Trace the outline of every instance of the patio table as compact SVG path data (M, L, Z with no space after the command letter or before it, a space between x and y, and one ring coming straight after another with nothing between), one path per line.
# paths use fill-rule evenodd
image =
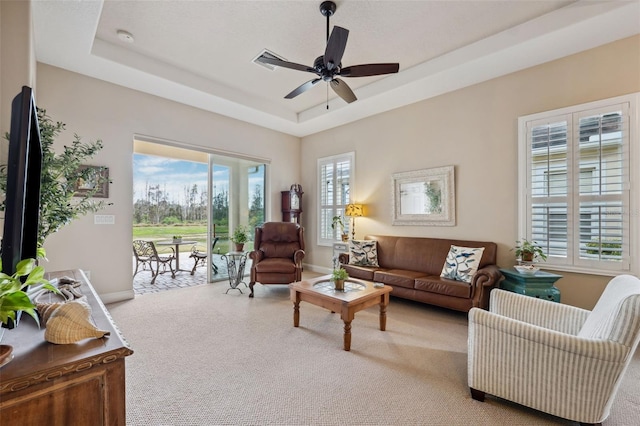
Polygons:
M179 240L181 241L173 240L169 240L165 241L161 241L156 243L156 245L161 246L175 246L176 268L175 268L176 272L180 271L191 272L191 270L180 269L180 263L179 265L180 258L180 254L179 249L180 245L193 245L198 243L197 241L185 240Z

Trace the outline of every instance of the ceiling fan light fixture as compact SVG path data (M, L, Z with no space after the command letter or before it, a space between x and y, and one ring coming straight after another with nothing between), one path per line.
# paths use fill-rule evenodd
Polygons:
M323 16L327 17L331 16L335 13L336 9L336 4L332 1L325 1L320 4L320 11Z
M346 46L349 33L348 29L338 26L334 26L330 33L329 18L335 13L336 5L333 1L323 1L320 6L320 13L327 18L327 41L324 54L316 58L313 67L283 60L277 57L267 57L262 53L252 61L266 67L281 67L316 74L315 78L304 83L285 96L286 99L292 99L308 90L320 81L325 81L338 96L348 103L355 102L357 98L347 83L338 77L365 77L397 73L399 69L399 63L381 63L354 65L343 68L341 62Z

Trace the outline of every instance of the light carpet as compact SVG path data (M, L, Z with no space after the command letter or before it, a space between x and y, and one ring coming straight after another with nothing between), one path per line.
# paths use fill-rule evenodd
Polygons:
M467 385L467 319L466 314L394 298L389 305L386 331L379 331L378 307L358 312L352 324L351 352L342 350L343 324L338 315L302 301L300 309L300 328L293 328L293 311L287 286L256 286L256 297L252 299L233 290L225 294L228 285L223 282L139 296L132 300L108 305L109 311L135 353L126 359L127 425L534 425L556 424L574 424L491 396L483 403L471 399ZM605 426L637 425L640 418L640 357L637 352Z

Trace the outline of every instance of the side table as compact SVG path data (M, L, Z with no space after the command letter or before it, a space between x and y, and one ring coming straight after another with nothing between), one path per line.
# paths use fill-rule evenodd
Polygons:
M553 284L563 276L560 275L542 271L538 271L534 274L522 274L514 269L499 269L505 278L500 284L500 288L517 293L533 297L559 302L561 297L560 290Z
M237 289L242 294L241 289L237 287L242 283L247 287L247 284L243 280L245 267L247 256L247 252L239 251L229 252L221 256L226 261L228 273L228 276L230 287L225 293L232 289Z

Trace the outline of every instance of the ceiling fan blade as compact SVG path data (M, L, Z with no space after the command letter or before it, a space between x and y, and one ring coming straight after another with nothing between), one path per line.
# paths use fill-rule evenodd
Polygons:
M274 65L280 67L287 68L295 70L308 72L317 73L315 69L311 67L295 63L284 61L278 59L274 59L263 57L258 57L257 61L267 64Z
M285 96L285 99L291 99L297 96L306 91L322 80L321 78L317 78L309 81L301 85Z
M349 30L338 26L334 26L326 46L324 57L324 63L327 69L331 70L339 66L346 47L349 31Z
M358 99L353 92L347 84L342 79L334 78L330 83L331 86L335 93L348 103L354 102Z
M358 65L346 67L340 70L340 76L345 77L362 77L380 75L386 74L397 73L399 69L399 63L380 63L378 64L370 64Z

